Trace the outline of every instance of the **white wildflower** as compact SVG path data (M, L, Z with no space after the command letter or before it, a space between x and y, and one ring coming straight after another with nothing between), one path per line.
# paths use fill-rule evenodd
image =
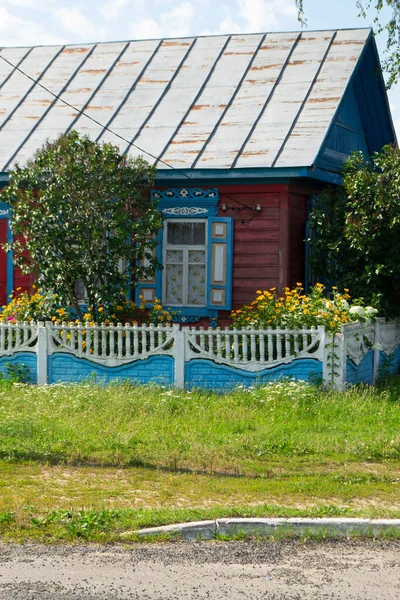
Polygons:
M352 306L349 311L352 316L355 316L361 318L365 318L366 316L366 312L364 308L365 307L354 305L356 306Z

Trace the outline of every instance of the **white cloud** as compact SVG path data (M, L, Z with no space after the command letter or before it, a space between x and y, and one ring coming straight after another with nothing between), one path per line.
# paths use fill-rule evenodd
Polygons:
M211 31L209 30L202 32L203 35L209 34L236 33L240 32L247 33L276 30L286 28L288 22L293 24L296 28L298 26L297 17L297 12L293 0L236 0L235 5L236 10L232 10L232 7L224 6L227 16L221 21L216 29Z
M80 10L79 8L74 7L68 8L64 7L55 9L53 14L57 18L64 30L86 40L91 39L102 39L104 36L104 31L87 18Z
M131 31L132 35L134 39L149 39L162 37L161 28L160 24L153 19L149 18L140 19L140 20L132 26Z
M58 45L67 43L65 39L52 33L49 28L44 26L41 22L37 22L11 14L6 7L0 7L0 38L2 46L22 46L54 44Z
M7 4L13 7L31 7L40 10L46 10L50 4L54 3L50 0L51 1L42 0L39 2L36 0L1 0L3 4Z
M167 37L183 37L190 34L193 20L195 15L194 7L190 2L184 1L172 8L171 10L162 12L158 21L151 18L142 18L132 25L131 32L132 36L136 39Z
M111 0L104 3L99 9L103 17L106 21L111 20L116 20L120 16L121 10L131 4L131 0ZM143 3L141 1L136 0L134 8L135 12L136 12L141 8Z

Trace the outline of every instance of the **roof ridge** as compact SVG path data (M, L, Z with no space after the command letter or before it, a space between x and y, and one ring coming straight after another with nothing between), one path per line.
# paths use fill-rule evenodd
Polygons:
M159 37L136 39L110 40L73 43L47 44L30 45L23 46L19 45L13 46L0 46L0 51L5 49L28 48L45 48L65 46L66 47L95 45L121 43L138 43L152 41L188 40L207 38L225 37L229 35L233 37L242 36L294 34L298 35L301 31L303 34L329 32L374 30L368 26L366 27L338 28L308 29L284 30L249 32L223 33L204 35L195 35L168 37Z

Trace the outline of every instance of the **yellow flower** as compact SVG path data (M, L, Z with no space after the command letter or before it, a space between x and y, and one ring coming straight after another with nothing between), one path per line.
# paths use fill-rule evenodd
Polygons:
M98 310L99 314L100 313L104 311L104 308L103 307L99 307Z

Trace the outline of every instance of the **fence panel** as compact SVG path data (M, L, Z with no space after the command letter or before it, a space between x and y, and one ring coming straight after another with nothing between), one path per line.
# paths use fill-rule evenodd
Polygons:
M36 350L36 343L38 332L37 324L32 324L25 322L20 322L14 323L10 322L8 323L0 323L0 356L11 356L17 353L26 351L35 352Z
M248 371L260 371L281 364L287 364L297 359L315 358L322 361L322 346L323 328L316 328L291 330L281 329L222 329L202 328L198 329L194 328L184 330L186 347L185 352L186 361L197 359L209 359L216 363L238 368Z
M169 325L145 325L141 326L128 324L108 325L98 325L67 323L58 324L46 323L48 335L48 354L63 353L68 353L80 358L85 358L93 362L111 366L117 366L148 358L151 356L176 355L174 346L176 327Z

